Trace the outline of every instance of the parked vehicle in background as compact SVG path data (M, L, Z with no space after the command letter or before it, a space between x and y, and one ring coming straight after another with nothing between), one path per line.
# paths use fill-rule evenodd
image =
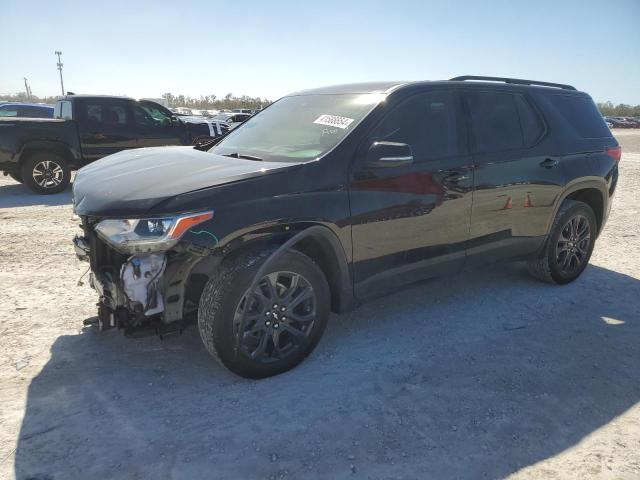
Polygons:
M637 119L632 117L622 117L624 121L626 121L630 126L630 128L640 128L640 120Z
M9 117L34 118L53 118L54 107L51 105L36 103L10 102L0 103L0 118Z
M171 112L178 116L192 116L193 114L192 110L185 107L175 107L170 109Z
M465 76L449 81L344 85L311 90L284 97L221 139L207 152L186 148L156 148L137 159L135 152L123 152L79 171L74 184L74 208L82 223L82 234L74 240L79 259L89 261L91 284L99 294L98 325L101 329L117 327L130 331L151 326L161 331L180 328L195 315L205 348L234 373L253 378L275 375L294 367L311 352L322 336L330 311L345 312L360 301L419 280L499 260L527 260L532 275L551 284L566 284L578 278L588 264L597 237L605 225L616 188L621 150L590 97L570 86L514 79ZM136 170L147 167L146 175L136 176Z
M238 109L232 109L232 113L243 113L252 115L254 113L253 110L249 109L236 108Z
M42 119L0 118L0 170L40 194L56 193L64 190L69 183L72 169L79 168L93 161L125 149L170 145L190 145L212 137L209 125L183 122L161 105L147 101L137 101L126 97L69 95L60 99L55 106L55 119Z
M180 120L186 123L200 124L204 124L208 126L211 139L222 135L226 134L231 128L228 124L214 119L210 117L192 116L181 116Z
M605 121L609 123L614 127L612 128L632 128L632 124L624 119L625 118L617 117L605 117Z
M222 113L224 114L219 114L212 118L213 120L227 124L232 129L236 128L236 127L250 118L251 118L251 114L241 113Z

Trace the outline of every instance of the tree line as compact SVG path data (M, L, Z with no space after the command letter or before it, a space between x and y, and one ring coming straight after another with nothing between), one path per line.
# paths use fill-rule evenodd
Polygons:
M263 108L272 102L266 98L246 96L248 95L235 96L231 92L219 99L216 95L199 96L199 98L182 95L176 95L169 93L161 95L167 102L170 107L184 107L196 109L224 109L243 108L252 109ZM0 101L15 102L34 102L39 103L54 104L59 97L55 96L39 97L35 95L28 96L26 92L20 92L16 94L0 95Z
M266 98L246 96L248 95L234 96L231 92L219 99L215 94L201 96L197 98L183 95L175 95L171 93L166 93L162 95L170 107L184 107L196 109L222 109L245 108L252 109L263 108L272 102ZM602 115L607 116L640 117L640 105L635 105L621 104L615 105L610 101L602 103L596 103ZM52 104L56 102L57 96L40 97L33 95L29 98L26 92L20 92L16 94L0 95L0 101L23 102L38 102Z
M634 117L640 117L640 105L636 105L634 106L625 104L621 104L615 105L612 102L608 101L604 103L597 103L598 108L603 116L611 116Z
M161 96L167 101L169 107L184 107L196 109L227 109L242 108L253 109L264 108L272 102L268 99L259 97L252 97L245 95L239 96L235 96L230 92L222 98L218 98L215 94L204 96L198 98L181 95L174 95L170 93L166 93Z

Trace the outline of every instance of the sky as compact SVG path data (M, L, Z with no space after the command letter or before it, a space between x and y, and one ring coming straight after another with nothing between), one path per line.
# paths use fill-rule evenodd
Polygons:
M326 85L377 80L439 80L465 74L515 77L571 84L590 94L596 100L640 105L640 0L542 0L340 1L216 0L200 1L128 1L0 0L0 94L24 92L23 76L28 78L33 94L40 96L56 95L61 92L54 50L62 50L65 89L78 93L129 95L133 97L158 97L167 92L192 96L233 94L265 97L273 100L294 91Z

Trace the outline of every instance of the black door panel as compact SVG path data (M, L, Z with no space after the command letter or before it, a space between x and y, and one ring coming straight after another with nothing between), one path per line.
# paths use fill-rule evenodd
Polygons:
M434 162L432 171L423 165L399 169L405 171L363 172L354 178L350 191L352 214L352 233L354 245L355 278L364 290L374 287L377 281L385 282L397 274L406 275L411 271L425 269L403 280L412 281L421 277L459 270L463 265L465 253L465 242L468 237L471 199L473 170L470 165L462 167L458 164L465 159L456 159L448 162L455 163L456 168L446 169L442 162ZM454 182L447 181L453 175L458 176L463 171L465 179Z
M469 248L467 252L469 266L504 258L534 253L544 239L555 203L563 188L565 180L558 158L548 156L549 146L542 147L545 130L545 125L523 95L497 91L475 91L465 95L471 119L472 142L475 167L474 191Z
M125 149L136 147L136 135L130 123L130 114L126 100L102 99L92 100L76 101L79 118L78 126L82 150L85 161L90 162Z
M363 158L356 161L351 175L350 196L356 294L361 297L405 283L445 272L456 271L463 267L465 256L465 243L468 239L473 179L472 159L464 152L464 143L460 138L461 125L457 99L452 91L438 91L411 97L393 109L373 131L365 147L380 142L400 142L411 146L412 156L411 162L403 162L390 166L376 166Z

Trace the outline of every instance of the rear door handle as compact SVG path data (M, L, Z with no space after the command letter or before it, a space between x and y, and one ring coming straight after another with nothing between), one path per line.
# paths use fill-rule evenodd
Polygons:
M548 169L552 168L558 165L558 161L556 159L548 158L546 159L540 163L540 167L541 166Z

